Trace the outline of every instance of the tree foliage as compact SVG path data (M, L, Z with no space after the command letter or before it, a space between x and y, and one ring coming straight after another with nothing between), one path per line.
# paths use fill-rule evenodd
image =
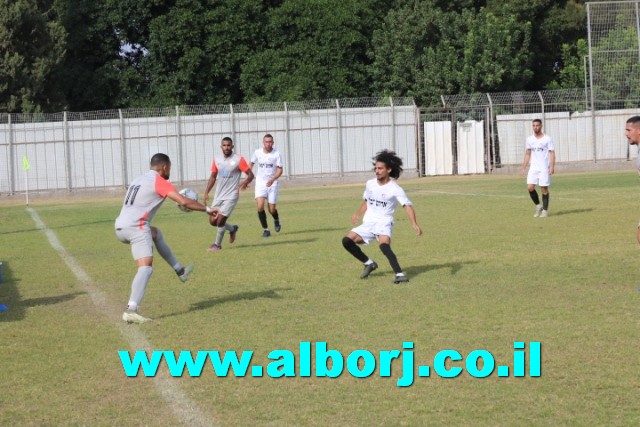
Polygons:
M109 108L232 103L396 95L414 96L419 104L437 102L441 94L540 89L546 87L566 87L578 81L577 58L582 54L575 41L585 37L584 1L574 0L329 0L109 0L0 0L0 111L25 111L96 110Z
M242 88L248 100L295 100L365 96L370 94L370 84L368 67L370 60L367 54L372 33L379 15L386 13L386 2L377 0L285 0L280 7L271 10L266 28L266 46L250 57L243 67Z
M0 0L0 112L39 112L53 110L60 110L64 108L64 98L52 80L57 68L64 58L66 46L66 34L52 6L52 2L32 0Z
M440 94L449 94L521 89L531 77L532 73L529 68L532 58L530 47L531 29L529 24L519 22L516 16L507 14L499 16L485 8L477 10L464 9L459 12L446 12L436 7L435 0L424 0L406 4L403 8L392 11L387 16L381 29L374 34L374 63L372 69L375 85L379 91L395 95L413 96L420 102L436 102Z

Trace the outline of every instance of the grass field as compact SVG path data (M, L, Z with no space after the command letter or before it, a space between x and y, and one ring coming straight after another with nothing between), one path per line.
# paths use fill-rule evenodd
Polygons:
M640 275L635 231L640 214L638 199L639 178L634 172L556 174L552 188L550 217L537 220L522 177L507 176L442 177L400 181L414 203L424 237L415 236L402 209L397 211L392 247L412 282L400 286L391 284L393 273L376 243L363 249L381 265L367 281L358 279L363 267L342 248L341 240L359 203L364 184L313 188L283 187L279 204L283 231L263 240L250 191L244 194L230 222L240 224L237 242L214 254L206 251L215 236L201 213L184 214L167 201L155 220L181 262L195 262L194 279L183 285L158 256L141 312L155 320L145 325L128 325L120 320L135 270L128 246L117 241L112 228L120 206L120 198L31 201L32 213L13 199L0 200L0 261L4 261L4 282L0 286L0 302L11 308L0 314L0 425L183 425L281 426L318 425L362 426L485 425L640 425ZM541 377L499 378L496 373L480 380L464 372L456 378L417 378L411 387L398 387L399 364L390 377L355 378L347 373L335 378L216 377L210 367L199 377L170 378L166 368L154 378L125 376L117 350L254 350L254 363L267 364L269 351L286 348L297 355L300 341L322 342L346 355L359 348L372 352L402 348L403 342L412 340L417 364L430 364L438 351L453 348L464 356L477 349L489 350L499 365L513 360L513 341L542 342Z

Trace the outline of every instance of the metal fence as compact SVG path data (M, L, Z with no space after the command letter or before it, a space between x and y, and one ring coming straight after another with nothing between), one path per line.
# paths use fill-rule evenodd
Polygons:
M531 120L538 118L544 122L544 132L554 137L557 161L563 163L632 159L638 154L630 150L624 135L625 122L632 115L640 114L640 102L627 99L624 104L627 108L594 110L588 89L568 89L548 91L497 93L442 96L442 106L422 109L420 117L420 162L423 175L438 175L491 172L500 167L518 165L523 161L525 148L524 141L531 132Z
M254 150L260 148L263 135L270 132L285 160L285 179L312 177L343 177L349 174L370 171L372 155L383 149L393 149L404 159L406 170L418 174L416 117L417 109L411 98L360 98L284 103L200 106L180 106L168 108L114 110L78 113L70 112L51 114L0 114L0 193L12 194L28 190L43 191L88 189L125 186L136 176L148 169L148 160L155 152L164 152L172 158L172 181L181 185L186 182L206 180L209 176L212 157L219 152L220 140L227 135L233 138L237 152L249 159ZM29 162L30 170L22 172L23 158Z
M172 180L178 184L208 179L212 157L219 151L219 143L224 136L232 136L237 152L248 158L258 148L265 133L271 133L285 160L285 180L314 177L325 182L333 182L367 173L371 170L371 157L381 149L394 149L404 160L406 174L418 176L491 173L502 167L520 165L524 157L524 140L531 132L531 122L535 117L543 120L545 132L554 138L558 163L635 159L637 152L630 150L624 135L625 122L629 116L640 114L640 103L628 98L623 105L631 108L595 109L587 88L551 91L496 93L442 96L442 105L418 110L411 98L366 98L302 102L205 106L184 106L168 108L116 110L77 113L35 114L0 114L0 193L11 194L28 190L45 191L124 187L135 177L147 169L149 158L156 152L166 152L173 160ZM28 172L22 170L24 158L31 166Z
M595 109L616 109L637 107L640 96L640 1L620 1L590 2L586 3L587 19L587 28L589 51L588 60L590 101Z

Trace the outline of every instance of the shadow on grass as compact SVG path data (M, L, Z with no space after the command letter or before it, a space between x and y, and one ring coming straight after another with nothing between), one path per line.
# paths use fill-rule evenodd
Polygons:
M318 240L317 238L304 239L294 240L281 240L274 238L272 233L272 237L267 238L263 238L262 243L254 244L238 244L234 245L239 248L240 247L258 247L267 245L269 246L287 244L309 243L314 242Z
M283 297L279 294L279 291L287 291L293 288L277 288L271 290L248 292L243 292L221 297L214 297L192 304L188 310L157 316L156 319L165 318L186 314L190 312L208 309L221 304L230 303L240 301L254 300L259 298L280 299Z
M315 233L322 232L320 233L338 231L343 230L345 235L350 229L348 226L346 227L323 228L312 229L308 229L292 231L286 231L286 235L303 234ZM284 232L283 230L283 234L285 234Z
M56 304L64 302L69 301L80 295L86 294L86 292L76 292L73 293L62 295L47 297L27 299L20 302L18 304L23 307L34 307L39 306Z
M16 286L17 280L13 277L12 272L7 262L3 262L3 279L0 285L0 304L7 306L6 310L0 312L0 322L6 322L23 320L25 317L25 308L52 305L66 302L74 299L80 295L86 294L86 292L77 292L47 297L34 298L21 300L21 296Z
M585 213L593 211L593 208L584 208L586 209L581 209L565 210L552 213L552 216L557 216L575 214Z
M476 264L480 261L465 261L463 262L455 262L440 264L429 264L421 266L417 266L407 267L405 270L406 273L410 278L433 270L444 269L449 269L451 275L454 275L461 270L464 265Z

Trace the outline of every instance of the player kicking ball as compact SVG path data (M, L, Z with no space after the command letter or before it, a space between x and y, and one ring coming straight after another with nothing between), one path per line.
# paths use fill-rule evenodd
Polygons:
M422 236L422 230L416 221L416 216L411 202L403 190L396 182L402 172L402 160L392 151L384 150L377 153L373 159L376 178L367 181L362 202L358 210L352 217L352 223L356 224L363 215L362 224L348 232L341 242L345 249L364 264L364 269L360 278L365 279L378 267L377 263L364 254L358 245L363 244L368 245L371 240L376 239L382 252L387 258L395 274L393 283L397 284L409 281L408 277L404 274L390 245L392 232L394 224L394 213L397 205L403 206L417 236Z

